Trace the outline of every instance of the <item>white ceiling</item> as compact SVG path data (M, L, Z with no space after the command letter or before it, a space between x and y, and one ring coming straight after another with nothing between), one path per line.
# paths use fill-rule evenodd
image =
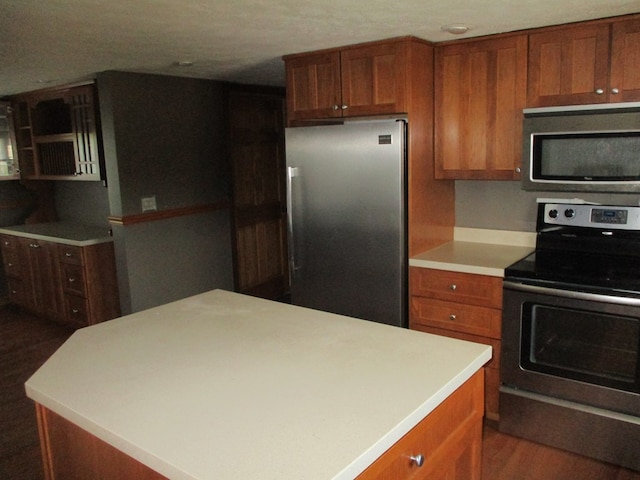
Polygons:
M0 0L0 30L3 34L0 43L0 96L91 78L101 70L121 70L198 77L267 85L284 85L284 72L281 55L399 36L412 35L435 42L459 38L440 30L442 26L461 23L471 26L468 33L461 36L474 36L639 12L640 0L405 0L401 1L381 0ZM179 67L174 64L179 61L195 62L192 67Z

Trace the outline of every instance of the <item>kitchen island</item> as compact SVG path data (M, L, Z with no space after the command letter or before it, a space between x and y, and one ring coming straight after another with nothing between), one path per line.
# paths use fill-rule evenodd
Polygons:
M132 478L141 479L334 479L371 478L393 470L393 478L406 478L420 468L426 473L456 469L456 462L479 473L482 412L482 367L491 357L491 347L226 292L217 290L79 330L26 382L27 395L36 402L45 464L50 479Z

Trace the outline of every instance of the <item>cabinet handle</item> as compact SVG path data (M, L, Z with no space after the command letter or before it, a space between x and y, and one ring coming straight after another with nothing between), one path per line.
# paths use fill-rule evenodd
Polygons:
M457 290L457 286L456 284L452 284L451 286L450 284L450 288L452 291L456 291Z
M348 105L344 105L344 103L341 107L342 110L344 110L348 109Z
M455 321L457 317L455 314L450 314L449 317L450 320Z
M602 95L604 92L604 90L599 88L595 90L595 93L598 95Z
M618 94L619 93L619 89L617 88L612 88L611 92L614 94Z
M332 107L333 110L338 110L341 108L336 104L335 103Z
M416 466L421 467L423 466L424 462L424 457L422 454L418 454L410 457L411 462L413 462Z
M32 248L40 248L40 246L41 245L32 243L28 245Z
M10 261L8 264L8 267L13 267L13 265Z
M74 255L72 253L66 252L65 255L66 258L70 258Z
M68 278L68 283L73 283L77 280L75 278Z
M79 313L79 310L74 308L73 310L72 308L72 313L75 314Z

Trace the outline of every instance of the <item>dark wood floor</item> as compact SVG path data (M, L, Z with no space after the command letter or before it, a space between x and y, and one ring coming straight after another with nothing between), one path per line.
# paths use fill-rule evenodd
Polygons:
M24 314L10 307L0 305L0 480L43 480L37 428L33 403L24 394L24 383L30 376L72 333L71 329ZM640 472L635 472L580 456L505 435L489 427L485 427L483 449L483 480L640 480Z

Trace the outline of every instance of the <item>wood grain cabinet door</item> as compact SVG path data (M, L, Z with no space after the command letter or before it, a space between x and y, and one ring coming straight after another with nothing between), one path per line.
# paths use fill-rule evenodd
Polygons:
M529 36L529 72L527 105L531 107L602 103L608 101L609 67L609 53L610 25L606 24L586 25L542 32Z
M436 49L435 88L435 176L440 179L518 179L521 159L522 113L526 98L527 37L523 35L497 39L447 45Z
M612 29L611 67L610 90L610 95L611 101L623 102L636 101L640 101L640 20L629 20L629 21L614 23Z
M406 48L404 42L387 42L378 44L345 49L341 52L342 104L343 116L356 116L406 112L405 94Z
M297 56L285 59L287 94L286 92L288 121L323 118L342 117L342 104L340 70L340 52L320 53Z

